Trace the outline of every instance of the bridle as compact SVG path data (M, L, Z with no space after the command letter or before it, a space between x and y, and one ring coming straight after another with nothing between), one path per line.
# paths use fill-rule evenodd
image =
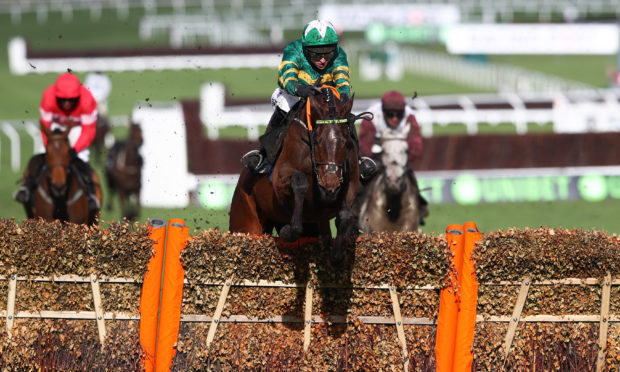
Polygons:
M52 183L51 180L51 176L53 169L58 168L63 168L65 172L65 184L69 178L69 176L72 172L76 172L70 164L66 165L61 162L57 162L48 164L46 159L44 167L46 168L44 171L48 180L48 184L51 188ZM57 197L50 195L39 185L37 191L46 202L53 205L60 201ZM80 197L84 194L83 188L79 188L71 197L67 197L65 203L67 207L73 204L78 201Z
M318 170L318 166L326 166L325 174L331 173L336 174L340 168L342 171L338 178L341 185L344 181L344 176L348 170L345 162L341 163L333 162L321 162L316 160L314 140L314 129L312 125L311 114L311 110L310 97L305 100L306 114L306 119L307 123L297 117L292 119L300 124L306 129L308 136L308 142L310 149L310 154L312 166L312 171L317 183L320 183L320 178ZM340 94L334 87L324 85L320 88L325 96L325 100L328 105L329 111L328 119L320 119L314 120L314 125L346 125L346 135L350 137L349 128L349 118L335 118L336 113L333 95L340 99Z

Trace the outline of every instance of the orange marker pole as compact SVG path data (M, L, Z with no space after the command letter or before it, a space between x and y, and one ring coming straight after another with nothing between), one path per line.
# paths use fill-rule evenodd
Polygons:
M140 311L140 343L145 353L143 361L146 372L150 372L154 371L155 365L155 358L158 317L160 298L161 280L166 238L166 226L165 221L158 219L153 219L149 221L149 237L154 241L153 248L154 253L147 265L147 271L144 276L141 292L139 311Z
M436 361L436 372L448 372L452 370L454 359L454 350L459 304L459 297L452 287L442 289L440 296L440 305L437 323L436 343L435 347ZM446 237L450 250L453 254L453 260L457 273L457 278L452 278L458 280L461 276L463 252L464 232L463 226L454 224L450 224L446 229Z
M181 251L187 246L189 228L185 227L185 222L181 219L171 219L168 223L168 232L166 242L166 254L164 260L163 282L159 325L157 333L156 358L155 360L157 372L169 371L176 351L175 347L178 337L180 322L182 297L183 293L184 270L181 263L180 257Z
M473 356L472 349L475 332L478 289L478 284L475 271L474 261L472 256L476 242L480 240L482 236L474 222L468 222L463 225L465 230L464 237L463 253L462 274L460 277L461 297L460 308L458 315L455 347L454 356L453 371L457 371L470 372L473 361Z

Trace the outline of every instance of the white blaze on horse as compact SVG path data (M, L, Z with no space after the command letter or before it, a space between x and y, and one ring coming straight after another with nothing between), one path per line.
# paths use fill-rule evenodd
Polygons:
M359 226L364 233L387 231L396 231L400 232L417 231L420 219L418 190L408 163L408 145L405 139L384 139L382 143L381 165L380 172L367 184L363 193L356 204Z

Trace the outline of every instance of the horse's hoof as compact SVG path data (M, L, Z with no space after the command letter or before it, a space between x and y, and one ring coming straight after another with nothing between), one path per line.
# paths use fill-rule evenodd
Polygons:
M25 204L29 202L30 198L30 192L25 186L21 186L15 193L13 196L14 200L15 200L23 204Z
M294 242L299 238L299 234L295 234L291 226L289 225L285 225L280 229L279 236L286 242Z

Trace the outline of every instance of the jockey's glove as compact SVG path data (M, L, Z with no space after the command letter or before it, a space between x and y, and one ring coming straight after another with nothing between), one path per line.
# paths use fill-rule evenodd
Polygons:
M77 159L77 153L75 149L74 148L70 148L69 151L70 162L71 160L72 162Z
M311 97L313 96L321 93L320 89L314 86L310 85L298 84L295 89L295 95L301 97Z

